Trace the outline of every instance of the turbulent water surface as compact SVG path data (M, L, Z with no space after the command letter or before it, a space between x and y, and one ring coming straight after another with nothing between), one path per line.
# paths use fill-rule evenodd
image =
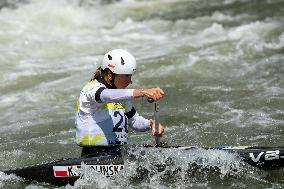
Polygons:
M284 0L200 0L125 0L121 1L109 0L96 1L92 0L7 0L0 3L0 148L1 170L44 162L63 157L79 157L80 151L74 141L74 119L75 103L81 87L89 80L101 61L104 53L113 48L126 48L137 57L138 69L131 87L152 87L159 86L166 92L166 96L160 103L160 120L167 125L164 141L174 145L214 146L229 145L281 146L284 140L284 87ZM129 160L127 168L120 174L110 179L98 174L87 174L76 182L74 187L69 185L61 188L244 188L284 188L283 170L268 172L253 168L240 161L237 156L216 151L197 150L186 153L170 149L161 151L157 149L146 150L141 157L140 149L132 149L131 153L136 157L137 161ZM53 188L51 185L39 183L26 184L17 176L0 174L0 188ZM152 116L154 106L138 99L135 108L146 117ZM149 134L130 132L130 143L154 142ZM152 166L157 162L163 162L168 165L165 171L159 172ZM141 169L146 170L146 176L140 177ZM199 162L198 167L191 167L192 162Z

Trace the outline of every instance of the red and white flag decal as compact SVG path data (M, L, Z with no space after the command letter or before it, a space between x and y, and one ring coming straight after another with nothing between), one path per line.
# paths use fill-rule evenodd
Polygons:
M70 177L77 176L79 175L77 169L78 171L78 166L74 165L76 166L53 166L54 174L55 177Z
M67 177L68 176L68 172L66 171L54 171L54 176L57 177Z

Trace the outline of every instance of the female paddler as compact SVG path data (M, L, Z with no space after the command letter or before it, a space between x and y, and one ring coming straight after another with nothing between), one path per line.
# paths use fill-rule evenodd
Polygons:
M115 153L120 151L120 146L128 143L128 126L129 126L136 131L144 132L152 129L153 136L162 136L164 132L164 128L160 123L158 132L155 129L154 120L150 119L146 119L138 114L133 106L133 102L134 98L145 97L150 98L156 101L160 99L164 96L163 90L158 87L156 88L151 88L127 89L128 85L132 83L132 76L136 69L136 61L133 55L127 51L122 49L116 49L105 53L102 64L96 71L93 78L81 89L79 99L77 103L75 123L76 127L76 141L79 146L83 147L82 152L82 156L108 154Z

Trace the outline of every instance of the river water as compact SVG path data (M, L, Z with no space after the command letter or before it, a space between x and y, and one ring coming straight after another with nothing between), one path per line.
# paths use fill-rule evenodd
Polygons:
M166 96L160 103L160 119L167 127L163 140L171 145L214 146L227 145L282 146L284 138L284 1L280 0L133 0L116 1L112 0L49 0L7 0L0 3L0 151L1 170L39 163L63 157L78 157L81 151L74 141L74 119L75 103L81 87L89 80L101 61L104 53L111 49L118 48L127 49L137 57L138 69L130 88L159 86L166 92ZM187 153L169 149L165 150L152 149L145 151L146 155L140 158L138 162L130 163L123 173L110 179L97 174L90 174L77 181L73 187L69 185L61 188L226 188L284 188L283 170L263 171L251 167L241 162L237 156L216 151L197 150ZM27 184L17 177L0 173L0 188L54 188L50 185L39 183ZM148 117L153 116L153 105L138 99L135 103L136 108L141 115ZM149 134L130 132L130 144L150 143L154 141ZM167 173L159 173L150 168L153 162L165 162L170 158L173 162L167 167ZM136 168L142 165L148 169L149 174L141 180ZM197 159L202 159L200 167L191 170L188 166ZM139 150L130 152L139 157Z

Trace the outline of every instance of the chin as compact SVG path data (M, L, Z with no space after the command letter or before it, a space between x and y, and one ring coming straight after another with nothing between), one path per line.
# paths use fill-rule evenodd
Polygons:
M128 85L123 85L116 87L119 89L124 89L128 87L130 85L126 84Z
M124 89L128 87L126 86L121 86L116 88L120 89Z

